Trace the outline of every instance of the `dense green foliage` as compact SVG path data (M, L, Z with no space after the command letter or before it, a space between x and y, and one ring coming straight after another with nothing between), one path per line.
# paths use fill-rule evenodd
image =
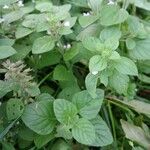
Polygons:
M150 29L150 2L146 0L44 0L0 0L0 12L1 16L0 21L0 149L7 150L21 149L28 150L34 150L38 149L45 150L95 150L99 149L104 150L146 150L150 149L150 90Z

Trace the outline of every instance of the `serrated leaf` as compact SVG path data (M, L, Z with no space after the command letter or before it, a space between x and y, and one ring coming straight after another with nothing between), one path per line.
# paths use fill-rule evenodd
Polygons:
M58 121L63 124L69 125L73 125L75 122L77 118L77 110L76 106L72 103L66 100L62 99L58 99L54 101L54 109L55 115Z
M79 17L79 21L80 25L84 28L95 22L98 18L99 17L95 16L90 15L88 16L81 16Z
M33 54L39 54L47 52L53 49L55 45L54 40L53 41L52 37L48 36L45 36L41 37L35 40L33 44L32 51Z
M110 38L120 39L121 37L121 32L118 26L109 26L111 27L107 27L102 30L100 34L100 39L104 41Z
M0 45L3 46L12 46L15 42L15 40L14 39L6 38L1 38L0 41Z
M23 13L21 10L17 10L13 11L4 15L3 17L6 23L8 23L8 24L16 21L22 18L24 14Z
M98 74L96 75L92 75L94 74L90 73L86 76L85 83L87 90L92 97L95 98L97 96L96 93L96 89L98 78Z
M15 54L16 52L16 50L10 46L0 46L0 59L3 59L11 56Z
M62 65L57 65L55 69L54 70L53 77L55 80L62 81L66 81L70 80L72 76L71 72L66 69L67 68Z
M97 45L102 43L100 41L98 38L92 37L86 37L82 42L83 46L90 51L95 52L93 51L97 51Z
M106 59L102 58L100 55L96 55L92 57L89 62L89 68L90 72L95 72L96 70L96 72L104 70L107 66L107 62Z
M138 71L136 66L134 62L130 59L125 57L120 57L122 58L115 61L116 62L114 67L121 73L123 74L132 75L138 75Z
M87 1L89 6L95 14L99 14L99 13L101 6L102 0L89 0Z
M148 39L138 40L140 39L135 40L136 45L133 49L129 50L129 54L132 58L140 60L148 60L150 57L150 49L149 51L150 43L150 38L146 38Z
M114 5L107 5L105 6L101 9L100 18L101 23L100 21L100 23L104 26L109 26L121 23L125 21L128 17L128 12L124 9L120 9L118 6Z
M94 126L93 126L91 122L83 118L82 118L78 120L78 123L77 121L75 125L72 129L72 132L74 139L78 141L79 143L87 145L91 145L94 141L96 137L95 132Z
M139 127L129 123L127 121L121 120L121 124L123 129L125 133L126 138L130 139L131 140L136 142L137 143L138 143L147 149L149 149L150 147L150 145L149 140L150 142L150 137L147 136L142 129L142 128Z
M70 130L70 127L63 125L59 125L61 126L58 126L56 130L57 132L55 136L57 137L61 137L65 139L71 139L72 138L72 134Z
M53 132L47 135L38 135L34 138L34 142L37 148L40 149L41 148L54 138L55 138L55 134Z
M23 112L24 108L24 105L21 99L12 99L14 98L10 99L7 103L6 108L7 116L8 120L13 120L21 116Z
M104 96L104 94L103 90L98 89L96 93L97 95L98 96L94 99L92 98L88 92L88 91L85 90L77 93L73 96L72 101L76 106L78 110L80 115L84 118L88 119L92 119L95 118L100 110L100 106L101 107Z
M45 12L48 11L46 12L51 11L52 7L52 3L50 2L38 2L35 7L35 8L41 12Z
M22 116L22 119L26 126L28 127L35 132L41 135L46 135L52 132L55 126L56 122L56 121L53 110L53 103L50 101L39 101L41 102L37 102L27 105Z
M126 75L122 74L117 71L113 72L113 73L109 78L109 85L116 90L119 94L124 93L126 93L128 87L129 77Z
M15 33L16 38L18 39L26 36L33 32L34 31L28 28L22 27L18 27Z
M96 147L101 146L101 147L111 144L113 142L113 138L111 133L110 130L107 125L104 121L100 116L97 116L95 119L91 120L92 124L94 125L96 136L96 138L92 145L93 146L98 146Z

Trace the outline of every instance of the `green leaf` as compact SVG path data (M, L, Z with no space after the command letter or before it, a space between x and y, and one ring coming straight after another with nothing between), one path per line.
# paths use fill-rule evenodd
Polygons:
M122 34L118 26L109 26L111 27L107 27L102 30L100 34L100 39L104 41L110 38L120 39L121 38L121 34Z
M150 11L150 2L147 0L136 0L135 2L135 6L146 10Z
M126 45L129 50L132 49L134 49L136 45L135 41L133 39L129 38L127 39L126 40Z
M119 94L126 93L128 87L129 77L126 75L122 74L117 71L112 72L114 73L109 77L109 85L116 90Z
M54 101L54 109L55 115L58 121L63 124L69 125L73 125L75 122L77 118L77 110L76 106L72 103L66 100L62 99L58 99Z
M11 46L16 42L14 41L16 40L7 38L3 38L1 39L0 40L0 45L3 46Z
M69 48L69 50L65 52L64 56L63 56L65 61L68 61L74 58L79 52L79 45L78 44L74 44L71 48L70 50Z
M143 74L139 74L138 78L143 82L146 83L150 84L150 77Z
M91 16L81 16L79 17L79 21L80 25L84 28L95 22L98 18L99 17L95 16L89 15Z
M107 70L103 70L100 74L100 75L99 79L100 77L100 82L106 86L108 85L108 77L109 75Z
M39 54L47 52L53 49L55 45L54 40L53 41L52 37L48 36L45 36L41 37L35 40L33 44L32 51L33 54Z
M128 12L124 9L120 9L118 6L114 5L108 5L104 6L101 10L100 17L101 25L105 26L109 26L121 23L125 21L128 17Z
M12 87L11 84L5 81L0 80L0 98L1 98L7 94L8 92L12 91Z
M61 81L66 81L70 80L72 76L71 72L66 69L67 68L62 65L57 65L55 69L54 70L53 78L56 80Z
M140 39L135 40L136 45L133 49L129 50L129 54L132 58L142 60L148 60L150 57L150 49L149 51L150 43L150 38L146 38L148 39L138 40Z
M53 132L47 135L37 135L34 139L35 146L39 149L41 148L45 145L50 141L55 138L55 134Z
M52 132L55 126L56 122L56 121L53 110L53 103L50 101L39 101L41 102L37 102L27 105L23 114L22 117L23 122L25 123L27 127L28 127L35 132L41 135L46 135Z
M89 62L89 68L90 72L96 72L104 70L107 66L107 62L106 59L102 58L100 55L96 55L92 57Z
M138 75L138 71L136 66L134 62L130 59L125 57L120 57L122 58L115 61L116 63L115 62L115 67L120 73L130 75Z
M47 52L42 54L38 56L35 56L34 54L34 61L36 62L34 62L36 67L39 69L40 69L44 67L56 64L60 62L61 56L59 52L54 50L54 51Z
M0 0L0 5L7 5L17 2L17 0Z
M92 98L96 98L97 94L96 96L96 89L98 78L98 74L96 75L92 75L94 74L90 73L86 76L85 83L87 90L92 97Z
M11 56L15 54L16 52L16 50L10 46L0 46L0 59L3 59Z
M121 124L125 134L126 138L130 139L130 140L134 141L139 144L146 148L147 149L149 149L150 148L150 144L149 140L150 142L150 137L147 136L142 129L142 128L139 127L129 123L127 121L121 120Z
M90 51L95 52L97 49L97 44L99 47L99 44L101 44L100 40L97 38L93 37L89 36L91 37L86 37L82 42L83 46Z
M103 90L98 89L96 95L97 93L97 97L94 99L92 98L88 92L88 91L85 90L77 93L74 95L72 101L76 106L78 110L80 115L84 118L88 119L92 119L95 118L100 110L103 100L104 96L104 94Z
M102 0L87 0L89 6L95 14L99 14L99 13L101 6Z
M59 137L61 137L65 139L72 139L72 134L70 130L70 127L69 127L65 125L60 125L59 127L58 125L56 132L57 130L57 134L54 136Z
M15 44L14 47L17 52L17 53L11 56L10 59L13 61L18 61L23 59L29 54L31 50L31 46L28 46L24 44Z
M95 140L96 137L95 132L94 126L93 126L91 122L83 118L79 119L78 121L72 129L72 132L74 139L78 141L79 143L87 145L91 145Z
M50 144L49 149L54 150L72 150L72 148L70 144L69 144L65 141L61 139L59 139L56 141L55 142L52 146Z
M51 10L52 8L52 3L50 2L38 2L35 7L35 8L41 12L47 12Z
M22 27L18 27L15 33L16 38L18 39L26 36L32 33L34 31L28 28Z
M24 105L21 99L12 99L14 98L10 99L9 100L6 105L6 109L7 115L8 120L13 120L21 116L23 112L24 108Z
M26 90L28 94L32 97L38 96L40 94L40 90L37 85L33 85L28 87L27 88Z
M91 120L92 124L94 125L96 136L96 138L92 145L93 146L97 146L97 147L101 146L101 147L111 144L113 142L113 138L111 133L110 130L107 125L104 121L100 116L97 116L95 119Z
M6 23L8 24L16 21L22 18L24 14L23 13L21 10L16 10L14 11L13 11L4 15L3 17Z

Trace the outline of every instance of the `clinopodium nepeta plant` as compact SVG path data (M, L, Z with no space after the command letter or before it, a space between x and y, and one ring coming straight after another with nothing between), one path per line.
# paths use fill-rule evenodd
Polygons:
M149 99L150 87L150 26L150 2L147 0L23 0L0 0L0 149L7 150L21 149L28 150L34 150L38 149L45 150L95 150L99 149L106 150L146 150L150 149L150 103Z

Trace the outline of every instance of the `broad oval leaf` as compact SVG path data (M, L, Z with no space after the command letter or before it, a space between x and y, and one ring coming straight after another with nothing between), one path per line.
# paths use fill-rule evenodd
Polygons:
M93 56L90 60L89 64L89 68L90 72L95 72L96 70L96 72L104 70L107 66L107 62L106 59L102 58L100 55L97 55Z
M114 5L106 5L108 6L104 6L101 10L100 17L101 24L105 26L109 26L121 23L125 21L128 17L128 12L124 9L120 9L118 6Z
M96 88L99 76L98 77L98 73L97 75L92 75L94 74L90 73L86 76L85 83L86 87L90 95L94 98L96 98L97 94L96 96Z
M12 99L14 98L10 99L7 103L6 108L7 116L8 120L13 120L21 116L23 112L24 108L24 105L21 99Z
M150 38L146 38L148 39L138 40L140 39L135 40L135 44L136 44L134 48L130 50L129 49L129 54L132 58L140 60L149 60L150 56L150 49L149 51L150 43Z
M120 73L130 75L138 75L138 71L136 66L134 62L130 59L125 57L121 57L121 59L116 60L115 67Z
M77 110L76 106L72 103L66 100L62 99L58 99L54 101L54 109L55 115L58 121L63 124L69 125L73 125L75 122L77 118Z
M91 119L95 118L100 110L100 108L102 104L104 96L104 91L99 89L98 88L96 95L97 93L97 97L95 99L91 97L89 93L87 93L89 92L85 90L77 93L73 96L72 101L76 106L78 110L80 115L85 118L87 119Z
M23 121L26 125L28 127L35 132L41 135L46 135L52 132L55 126L56 122L55 116L53 110L53 103L54 102L50 101L45 100L47 101L42 101L33 103L26 106L25 110L22 116L22 119Z
M95 132L94 126L93 126L91 122L83 118L79 119L78 121L72 129L72 132L73 136L79 143L87 145L91 145L95 140L96 137Z
M0 59L3 59L11 56L15 54L16 52L16 50L10 46L0 46Z
M53 49L55 45L54 38L53 40L51 36L44 36L42 37L41 37L35 40L33 44L32 51L33 54L39 54L47 52Z
M107 125L104 121L100 116L97 116L95 119L91 120L92 124L94 125L96 136L96 138L93 144L91 145L94 146L103 146L101 147L111 144L113 142L113 138L111 133L110 130Z

